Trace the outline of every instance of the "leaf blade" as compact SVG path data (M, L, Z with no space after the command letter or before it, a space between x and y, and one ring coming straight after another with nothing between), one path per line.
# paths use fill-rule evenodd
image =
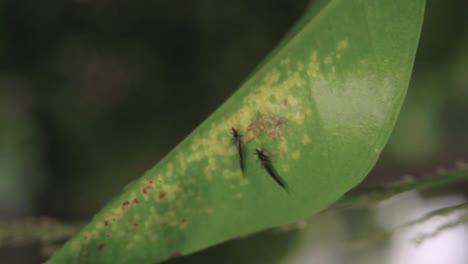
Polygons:
M363 179L375 162L393 127L407 88L421 23L424 1L362 1L320 1L318 9L312 9L292 32L232 97L160 162L138 180L132 183L100 212L93 220L50 259L50 263L150 263L163 260L171 256L190 253L237 236L297 220L325 208ZM272 154L271 161L275 169L287 183L291 193L284 192L257 162L252 154L259 147ZM240 170L237 149L231 142L231 128L236 128L243 134L246 170L244 175Z

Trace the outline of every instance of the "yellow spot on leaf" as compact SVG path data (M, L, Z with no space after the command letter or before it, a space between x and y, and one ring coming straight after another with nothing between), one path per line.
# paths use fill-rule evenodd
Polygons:
M183 153L181 151L178 155L178 158L180 165L181 174L184 175L186 171L187 167L186 161Z
M217 167L216 163L216 159L213 157L209 157L208 160L208 164L205 168L205 172L207 179L211 180L213 177L213 173L216 169Z
M75 254L79 252L81 249L81 244L80 242L75 240L75 241L72 242L71 247L72 245L72 250Z
M311 77L315 78L319 77L320 63L319 63L315 61L311 61L309 64L307 71L308 76Z
M187 160L187 162L198 161L200 161L203 157L203 153L200 151L196 151L198 152L191 153L193 154L189 156Z
M290 63L290 61L291 61L289 57L287 58L286 58L282 60L281 60L280 64L282 65L286 65Z
M171 210L167 211L162 215L157 218L157 221L159 225L162 225L167 224L171 226L175 226L177 224L176 221L176 214L174 210Z
M97 239L99 236L99 232L97 231L93 231L92 230L91 235L94 239Z
M299 73L295 72L297 73L294 73L293 77L295 81L295 85L298 87L301 87L305 85L306 84L305 80L300 77Z
M150 220L148 220L144 222L144 226L147 230L148 229L152 226L153 222Z
M303 112L297 111L299 112L294 113L291 119L301 125L305 122L304 121L305 117Z
M287 140L283 139L285 140L282 140L278 146L278 150L284 153L286 153L288 150L288 144Z
M230 179L241 178L242 176L242 172L239 170L232 171L225 169L223 172L223 174L226 179Z
M269 85L279 80L280 74L279 70L273 69L271 71L266 74L264 80L267 85Z
M221 155L225 156L230 154L226 153L226 149L229 145L229 141L231 137L230 132L233 126L229 123L232 123L232 119L231 121L227 120L218 124L216 123L212 123L210 130L207 137L202 139L204 146L206 146L204 156L212 157L216 155ZM215 165L209 164L210 168L206 168L208 174Z
M241 171L231 171L225 170L221 173L216 171L224 163L229 162L229 157L237 155L237 151L230 141L232 140L231 128L236 128L242 133L244 144L259 141L259 136L265 135L271 139L280 141L275 149L283 156L288 150L287 142L283 140L289 120L293 121L298 124L303 124L305 119L307 95L293 96L293 90L306 84L306 79L303 73L305 69L308 75L317 78L323 78L320 72L320 66L316 50L311 54L309 62L294 61L289 58L280 61L282 65L291 64L297 66L297 70L292 69L285 69L292 71L290 76L282 76L280 71L273 69L264 75L263 82L244 98L243 104L239 110L230 116L212 123L208 131L204 130L193 136L192 153L185 153L185 163L179 153L178 159L181 168L184 172L188 162L206 160L207 162L203 169L206 179L211 180L218 173L223 174L224 179L241 178L240 185L246 185L250 182L243 177ZM331 61L331 57L327 56L326 61ZM260 111L263 118L258 118Z
M193 137L192 144L192 150L194 151L198 150L201 145L202 147L202 142L201 138L199 134L197 134Z
M304 69L305 67L303 63L301 62L297 62L297 67L299 71L305 70Z
M179 186L177 185L163 185L163 188L162 188L166 193L167 199L170 201L174 200L176 196L176 194L179 190Z
M340 41L337 46L337 49L340 50L347 48L349 45L348 40L346 39L341 41Z
M300 157L300 152L298 151L294 151L291 156L292 156L293 159L298 160Z
M287 100L290 106L294 108L298 106L298 100L296 99L297 98L291 95L290 94L287 98Z
M165 197L170 201L174 200L176 198L176 194L180 189L178 185L164 184L162 184L159 189L165 193ZM159 200L159 193L155 195L156 202L157 201Z
M250 184L248 183L250 183L248 179L244 177L244 179L243 177L240 181L240 185L239 183L240 186L245 186Z
M311 60L313 61L317 61L317 51L313 51L312 55L311 56Z

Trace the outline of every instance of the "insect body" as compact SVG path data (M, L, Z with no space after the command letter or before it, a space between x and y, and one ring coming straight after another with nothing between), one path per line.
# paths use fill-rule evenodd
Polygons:
M273 167L269 158L265 152L266 151L261 150L257 148L256 150L256 154L262 166L268 173L281 187L287 191L286 185L282 179L278 176Z
M243 143L241 139L241 136L236 129L232 128L233 140L234 144L235 143L238 153L239 153L240 165L242 172L244 169L243 156L242 145Z

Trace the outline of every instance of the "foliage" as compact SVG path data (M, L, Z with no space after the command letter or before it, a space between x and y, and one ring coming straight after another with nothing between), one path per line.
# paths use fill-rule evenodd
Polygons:
M240 235L295 221L324 209L364 178L376 161L392 130L408 85L420 29L424 5L424 1L320 1L313 6L279 46L233 96L195 130L160 162L139 179L131 183L100 212L96 215L92 221L52 256L49 263L150 263L183 254L187 254ZM257 148L265 150L276 172L287 184L287 191L282 189L255 160L252 154ZM245 171L240 170L237 149L231 142L232 136L230 132L232 128L239 130L242 136L245 165Z

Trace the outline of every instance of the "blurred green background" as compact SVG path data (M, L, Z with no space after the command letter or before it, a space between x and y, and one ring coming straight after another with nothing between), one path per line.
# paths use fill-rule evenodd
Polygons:
M113 1L7 0L0 2L0 221L10 221L26 217L47 216L64 221L88 220L130 181L151 167L233 93L301 15L310 1L212 1ZM399 179L406 174L421 175L432 174L439 168L454 168L456 161L468 159L468 1L428 0L424 23L410 88L396 128L387 147L373 172L358 188L367 188ZM198 254L173 261L179 263L214 262L245 263L273 263L291 249L298 250L301 244L297 238L304 236L310 228L293 228L291 232L267 232L239 241L233 241ZM366 221L374 221L375 212L361 211L313 219L315 229L331 230L339 241L345 241L342 230L353 229ZM37 243L0 247L0 258L10 263L32 263L43 260ZM465 197L467 184L450 188L445 194ZM342 255L336 259L326 260L318 263L350 263L351 258ZM365 263L362 253L354 253L357 263ZM295 259L284 263L309 263ZM330 238L332 234L322 231L323 235ZM318 237L316 241L328 241Z

